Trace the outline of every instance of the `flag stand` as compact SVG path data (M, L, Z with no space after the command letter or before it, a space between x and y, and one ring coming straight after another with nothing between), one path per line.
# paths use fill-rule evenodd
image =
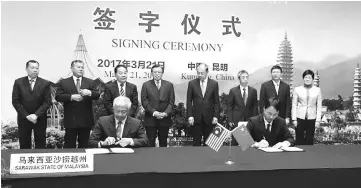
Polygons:
M229 165L233 165L234 163L234 161L232 161L231 153L231 149L232 145L231 147L232 140L232 136L230 137L229 148L229 156L228 161L225 162L225 164Z

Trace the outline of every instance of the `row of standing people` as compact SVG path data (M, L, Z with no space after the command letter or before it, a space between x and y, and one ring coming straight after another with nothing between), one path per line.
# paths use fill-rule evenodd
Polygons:
M70 64L73 76L59 81L55 99L64 104L64 125L65 131L64 148L75 148L78 140L78 148L84 148L88 147L90 131L94 124L92 108L92 100L98 100L100 95L91 79L84 77L84 63L77 59ZM26 63L27 76L17 79L14 84L12 98L13 105L18 113L19 139L21 149L31 148L31 133L34 129L35 148L45 148L45 135L47 123L46 111L51 106L50 86L49 82L39 77L39 62L31 60ZM156 65L151 68L153 79L143 83L141 90L141 103L145 110L144 123L149 146L154 147L156 138L158 137L160 147L166 147L169 127L172 123L171 116L175 99L173 83L162 79L164 71L163 67ZM191 127L194 146L200 146L202 138L204 142L218 121L220 111L219 92L218 82L208 77L208 65L200 64L197 68L198 78L189 82L187 92L187 112L188 122ZM319 88L311 86L314 76L313 71L307 70L303 75L305 85L295 88L293 95L292 110L292 120L296 128L296 144L312 144L314 128L320 122L321 104L321 93ZM248 121L250 117L258 115L257 90L248 85L249 74L242 69L237 76L241 84L231 89L228 98L228 123L232 128L240 121ZM130 119L134 119L138 104L138 97L137 86L127 81L127 67L119 64L114 70L116 77L116 81L107 83L104 92L104 106L109 116L115 113L113 103L115 98L122 96L129 98L131 104L127 113ZM262 114L264 107L269 105L269 99L273 97L277 98L279 102L279 116L289 122L291 118L290 86L280 80L282 70L278 65L271 68L272 80L262 84L261 89L259 106Z

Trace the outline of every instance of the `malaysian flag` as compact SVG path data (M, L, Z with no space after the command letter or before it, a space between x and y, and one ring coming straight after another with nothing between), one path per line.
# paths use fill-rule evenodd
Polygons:
M224 142L230 134L231 132L227 129L218 123L217 124L215 128L214 128L212 132L207 139L205 143L206 144L211 148L216 151L218 152L218 151Z

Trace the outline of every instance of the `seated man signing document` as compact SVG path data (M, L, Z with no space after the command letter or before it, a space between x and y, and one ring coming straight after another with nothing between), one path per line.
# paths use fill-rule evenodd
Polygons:
M270 98L268 103L266 103L264 108L263 114L250 118L248 122L247 127L252 137L255 142L251 147L261 148L270 147L279 148L288 147L294 144L294 139L286 126L286 122L282 117L278 117L279 109L279 102L277 98L274 97Z
M146 134L145 129L140 120L127 116L131 106L131 102L128 97L120 96L115 98L113 102L113 109L114 113L113 115L100 117L97 123L90 136L89 141L89 147L94 148L98 148L103 147L107 148L112 147L144 147L148 146L148 140Z

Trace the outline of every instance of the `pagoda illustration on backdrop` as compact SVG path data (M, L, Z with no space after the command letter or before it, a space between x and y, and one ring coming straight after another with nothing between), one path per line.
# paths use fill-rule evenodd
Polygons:
M361 72L359 66L359 64L357 64L357 68L355 68L354 79L354 84L353 101L353 106L355 111L359 111L361 106Z
M94 64L92 63L86 48L82 33L80 34L77 41L76 48L74 52L72 60L81 60L84 64L84 77L86 77L94 80L94 81L97 86L97 89L102 95L104 90L105 85L103 81L100 76L100 72ZM52 104L50 108L48 109L47 114L47 123L48 127L53 127L61 129L63 124L63 107L62 103L56 101L55 96L57 88L57 84L52 82L50 88L51 92ZM99 104L103 104L102 97L98 100L93 102L93 113L97 116L101 115L100 111L105 112L103 105L97 105ZM57 83L62 79L72 76L71 70L66 76L59 79ZM94 119L98 119L97 117Z
M278 65L282 68L281 80L288 84L289 84L291 93L292 96L293 88L293 62L292 49L290 41L287 38L287 33L286 31L284 40L281 43L278 52L277 61Z
M314 79L314 81L313 85L317 87L320 87L320 77L317 69Z

